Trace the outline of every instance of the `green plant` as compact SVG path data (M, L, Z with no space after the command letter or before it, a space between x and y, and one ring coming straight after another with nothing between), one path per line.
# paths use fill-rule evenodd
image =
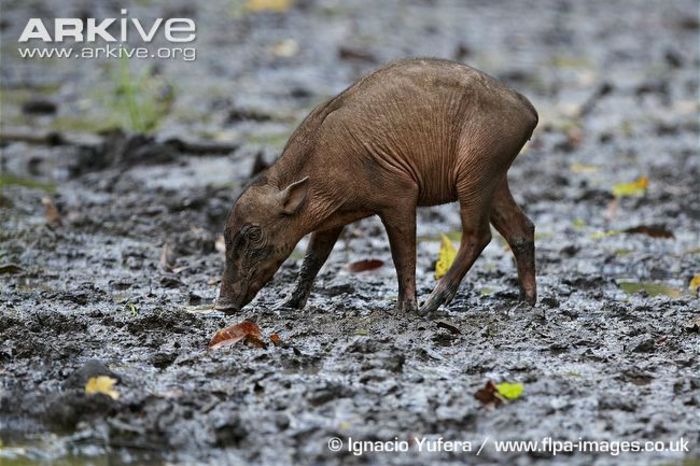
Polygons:
M130 71L128 59L121 57L117 74L113 80L115 84L111 104L113 112L120 125L133 131L144 133L152 132L157 128L160 122L169 112L174 100L174 92L171 86L162 79L154 76L151 70L147 69L139 77L134 77Z

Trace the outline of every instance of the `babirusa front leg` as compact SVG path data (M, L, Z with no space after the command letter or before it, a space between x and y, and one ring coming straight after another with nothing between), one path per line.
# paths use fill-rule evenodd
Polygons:
M305 305L312 289L314 280L322 266L326 261L344 227L343 226L332 229L314 232L311 236L303 262L297 280L294 291L280 307L284 309L302 309Z

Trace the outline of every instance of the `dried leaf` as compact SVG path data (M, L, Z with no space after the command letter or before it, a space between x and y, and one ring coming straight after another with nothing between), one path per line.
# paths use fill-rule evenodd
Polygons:
M161 252L160 261L160 266L162 270L168 272L172 272L176 261L176 257L173 246L169 241L164 244Z
M245 338L245 342L251 345L252 346L263 349L267 347L267 343L266 343L261 339L255 336L251 335L247 335Z
M246 9L250 11L264 11L285 12L290 8L292 4L292 0L249 0L246 4Z
M643 176L632 182L626 183L621 183L614 185L612 192L615 197L640 197L645 194L649 184L649 180L647 176Z
M456 256L457 252L450 239L446 235L442 234L441 236L442 240L438 258L435 268L435 278L439 279L445 275L453 263Z
M644 282L621 281L617 283L619 287L628 294L635 294L640 292L644 292L651 297L658 296L667 296L673 298L679 298L682 294L681 290L671 287L662 283Z
M474 396L477 400L481 401L484 405L496 407L505 402L515 400L521 397L524 390L523 384L506 382L495 384L491 381L488 381L484 387L476 392Z
M219 313L219 311L215 310L213 303L206 304L189 306L185 308L185 312L192 314L206 315L207 314Z
M642 225L622 230L626 233L637 234L645 234L651 237L656 238L673 238L675 237L673 233L662 225Z
M243 321L220 330L213 336L209 344L209 349L215 349L234 344L249 337L253 337L258 340L262 341L262 335L260 327L256 323L249 321Z
M697 294L700 289L700 274L695 274L697 275L694 275L689 284L689 288L690 290L693 294Z
M499 394L508 400L515 400L521 397L524 390L523 384L519 383L514 383L504 382L502 383L496 384L496 388Z
M455 326L445 322L441 321L437 321L436 324L438 327L443 328L454 334L461 334L461 331Z
M120 394L114 389L114 386L117 382L117 380L108 376L98 376L96 377L90 377L85 386L85 393L89 395L96 394L104 394L115 400L119 399Z
M490 406L499 406L504 401L499 397L497 395L497 387L492 381L488 381L483 388L479 389L475 394L474 397L478 400L485 405Z
M373 259L368 259L354 262L348 265L349 272L356 273L368 271L377 269L383 266L384 264L383 260Z
M270 336L270 339L275 346L280 346L282 343L281 339L279 335L275 333Z
M573 173L582 174L593 174L599 172L600 167L595 165L588 165L575 162L571 164L569 168Z
M48 197L43 197L41 201L44 207L45 211L45 218L47 223L51 226L57 227L62 225L61 215L54 203L52 198Z
M23 268L17 264L10 263L6 264L0 265L0 274L15 274L23 272Z

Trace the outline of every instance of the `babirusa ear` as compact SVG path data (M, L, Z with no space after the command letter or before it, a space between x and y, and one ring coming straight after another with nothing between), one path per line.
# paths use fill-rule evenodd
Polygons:
M291 184L280 192L280 201L282 212L289 215L297 212L301 207L306 198L308 193L309 178L308 176Z

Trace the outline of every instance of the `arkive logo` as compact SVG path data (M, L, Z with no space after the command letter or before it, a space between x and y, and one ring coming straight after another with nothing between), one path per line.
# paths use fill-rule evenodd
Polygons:
M21 43L37 40L45 42L62 42L66 39L72 39L76 42L91 43L101 40L108 42L126 42L131 39L137 38L144 42L149 43L161 33L166 41L174 43L185 43L194 41L196 37L196 24L191 18L157 18L151 22L129 17L126 9L121 9L121 18L106 18L100 21L94 18L53 18L53 37L41 18L30 18L18 40Z

